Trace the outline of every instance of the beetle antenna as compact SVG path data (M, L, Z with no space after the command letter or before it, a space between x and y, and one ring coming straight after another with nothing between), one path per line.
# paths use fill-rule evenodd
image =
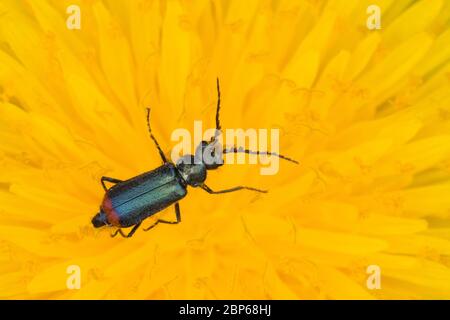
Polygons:
M223 153L243 153L259 155L261 154L264 155L270 155L275 156L288 161L292 162L296 164L300 164L299 163L298 161L285 156L277 153L265 151L254 151L242 148L242 147L236 148L238 147L230 147L232 148L227 148L223 149Z
M147 107L147 125L150 137L152 139L156 146L162 159L164 163L168 162L158 142L154 136L151 129L150 122L150 108Z
M217 78L216 81L217 93L218 97L217 98L216 117L216 128L214 137L211 140L211 142L215 141L218 136L219 136L221 132L220 119L219 119L221 100L221 96L220 89L219 78Z

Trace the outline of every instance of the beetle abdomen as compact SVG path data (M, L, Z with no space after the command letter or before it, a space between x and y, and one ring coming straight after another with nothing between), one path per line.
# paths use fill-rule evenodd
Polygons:
M122 227L128 227L136 224L148 217L162 210L183 198L187 193L185 183L178 174L174 165L170 163L168 163L154 170L117 184L107 191L102 204L102 208L105 213L110 224Z

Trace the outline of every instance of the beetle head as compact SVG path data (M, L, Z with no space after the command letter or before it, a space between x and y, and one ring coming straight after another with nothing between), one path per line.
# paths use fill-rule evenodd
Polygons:
M196 161L204 164L207 170L213 170L223 165L222 148L221 144L216 141L206 142L208 141L203 141L196 147L195 157Z
M205 164L197 160L194 156L190 155L185 155L178 160L176 166L181 175L188 185L195 187L200 186L206 179L206 172L207 168L206 168Z

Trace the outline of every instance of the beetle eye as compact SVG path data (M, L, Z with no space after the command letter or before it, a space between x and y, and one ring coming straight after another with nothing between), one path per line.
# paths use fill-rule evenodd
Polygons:
M214 169L222 165L223 163L222 153L221 146L220 144L216 144L212 145L210 143L205 149L203 153L203 158L202 160L205 165L207 169Z

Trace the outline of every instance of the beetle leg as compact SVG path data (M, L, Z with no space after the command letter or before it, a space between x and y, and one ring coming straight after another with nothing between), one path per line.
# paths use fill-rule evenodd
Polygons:
M105 184L105 180L107 182L114 183L118 183L123 181L121 180L109 177L103 176L102 175L101 182L103 187L106 192L108 190Z
M244 186L239 186L228 189L221 190L215 191L209 188L207 185L203 184L200 187L207 192L211 194L215 194L228 193L237 191L242 190L249 190L262 193L267 193L267 190L262 190L250 187Z
M136 224L129 233L128 232L127 238L130 238L134 234L141 224L141 222L137 224Z
M113 232L110 236L113 238L117 236L117 234L119 234L123 237L125 238L127 236L123 233L122 229L118 228L120 229L117 229L114 233Z
M139 223L135 225L130 232L126 235L123 232L121 228L117 229L112 235L111 233L111 237L115 237L118 234L125 238L130 238L134 234L141 224L142 223Z
M160 223L173 224L177 224L181 222L181 215L179 203L175 203L175 209L176 217L176 221L168 221L160 219L157 221Z
M181 222L181 215L179 203L176 203L175 205L176 221L169 221L161 219L159 219L152 225L148 227L143 229L144 231L148 231L154 227L159 223L172 224L177 224Z

